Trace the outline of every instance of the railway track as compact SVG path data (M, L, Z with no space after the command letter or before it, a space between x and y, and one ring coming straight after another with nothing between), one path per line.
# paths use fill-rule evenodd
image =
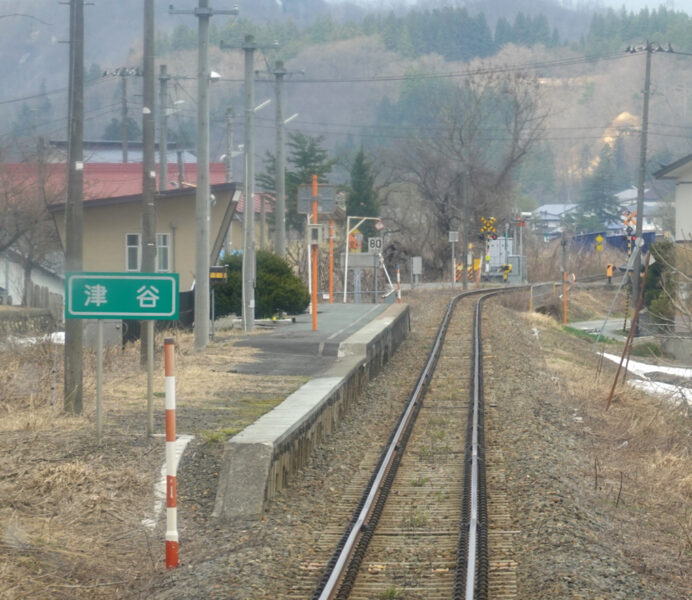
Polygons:
M481 336L481 309L484 299L501 292L475 291L458 296L449 305L425 366L387 446L380 456L369 455L351 487L350 507L356 495L360 495L355 512L343 518L350 523L346 531L327 531L320 542L338 548L326 564L307 565L307 570L325 569L312 599L374 599L399 598L432 600L449 598L508 600L516 598L516 566L513 561L511 521L504 484L504 470L501 452L492 447L486 448L484 424L495 419L494 407L483 407L483 368Z

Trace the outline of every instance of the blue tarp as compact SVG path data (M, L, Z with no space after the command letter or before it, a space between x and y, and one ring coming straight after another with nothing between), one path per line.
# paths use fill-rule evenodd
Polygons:
M592 233L576 235L570 238L570 246L575 247L580 250L585 251L596 251L596 237L600 235L608 246L613 247L621 251L626 252L628 242L627 237L624 233L607 235L606 232L594 232ZM644 240L644 245L642 249L642 254L646 253L650 245L655 242L656 236L656 232L646 232L641 235Z

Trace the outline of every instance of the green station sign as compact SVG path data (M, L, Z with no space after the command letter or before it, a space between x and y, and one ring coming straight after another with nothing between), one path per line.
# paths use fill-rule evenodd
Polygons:
M177 273L168 274L154 273L72 272L66 274L65 307L65 318L80 319L129 319L152 320L178 320L178 299L179 277Z

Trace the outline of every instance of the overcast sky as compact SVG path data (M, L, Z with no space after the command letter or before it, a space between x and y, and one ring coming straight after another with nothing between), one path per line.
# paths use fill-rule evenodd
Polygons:
M668 1L662 0L655 1L647 0L628 0L624 1L610 0L602 0L603 4L616 8L620 8L624 5L628 10L637 11L643 8L647 7L651 9L657 8L662 5L666 6L668 8L685 12L689 15L692 15L692 0L672 0Z

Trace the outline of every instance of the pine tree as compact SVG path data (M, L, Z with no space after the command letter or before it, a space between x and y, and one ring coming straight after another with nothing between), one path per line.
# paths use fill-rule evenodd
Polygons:
M619 220L620 206L615 194L618 190L616 174L612 150L609 146L605 146L600 153L598 164L593 173L585 179L581 195L575 215L575 225L578 230L591 232L604 230L608 223Z
M349 195L346 207L348 216L369 217L377 217L381 213L374 185L374 176L371 170L371 166L367 160L362 146L353 162L351 169L351 181ZM374 221L367 221L359 228L365 238L375 236Z
M302 234L305 226L305 216L298 213L297 199L299 185L311 183L313 174L318 175L318 182L323 183L327 182L326 174L330 173L336 161L328 158L328 153L322 146L323 136L313 137L298 132L289 134L287 145L289 150L285 175L286 207L286 227ZM271 152L267 152L265 158L265 171L257 175L256 181L265 191L275 191L276 158Z

